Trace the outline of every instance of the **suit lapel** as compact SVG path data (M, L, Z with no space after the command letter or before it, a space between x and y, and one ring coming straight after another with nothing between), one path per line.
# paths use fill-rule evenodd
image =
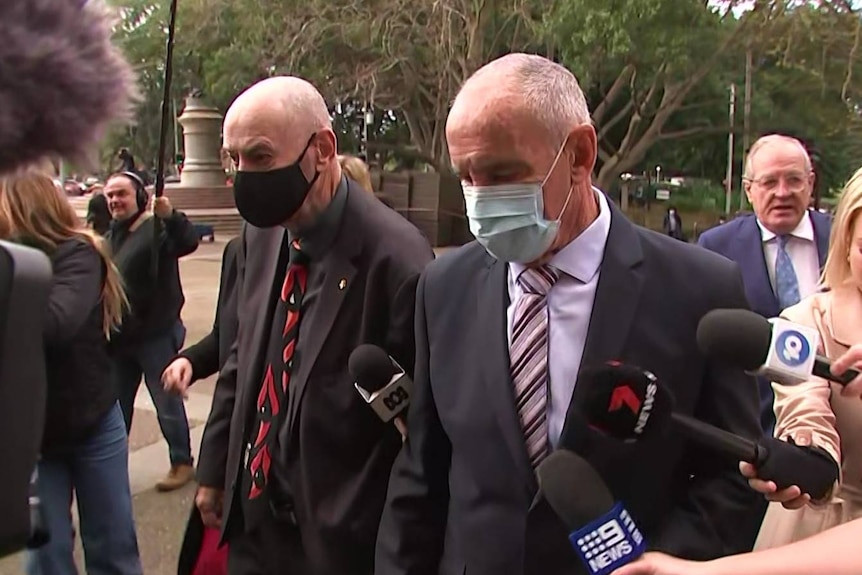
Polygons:
M809 213L814 231L816 244L818 252L819 263L821 271L827 259L831 231L828 218L814 211L810 211Z
M251 258L246 258L244 281L246 293L244 304L245 316L252 318L248 348L239 355L252 358L246 363L242 381L250 383L247 389L256 394L259 389L259 380L265 359L276 301L275 293L281 288L281 278L275 278L282 246L286 232L280 227L266 230L254 229L254 241L248 241L246 252L261 254Z
M579 370L614 359L620 359L639 301L644 278L639 266L643 259L640 237L632 224L611 204L611 224L602 262L582 360ZM576 385L573 400L584 391L584 386Z
M761 232L755 217L749 217L743 222L739 233L736 238L736 246L731 258L738 263L750 300L750 304L754 310L771 317L777 315L779 310L779 305L769 277L763 247Z
M351 290L357 271L352 259L360 250L363 231L356 229L351 211L352 198L348 196L341 228L333 244L321 261L314 264L320 266L324 273L318 298L315 303L314 326L310 329L303 329L298 351L300 359L296 373L291 375L289 390L289 425L291 429L296 421L296 414L315 364L339 314L343 303Z
M480 372L488 390L487 398L501 428L504 440L513 458L516 468L516 472L522 476L529 495L533 494L538 487L535 475L530 464L523 434L515 403L513 384L509 367L510 359L507 332L507 309L509 302L506 264L486 255L487 266L480 277L476 298L476 303L479 314L478 328L484 351L476 356L480 366Z

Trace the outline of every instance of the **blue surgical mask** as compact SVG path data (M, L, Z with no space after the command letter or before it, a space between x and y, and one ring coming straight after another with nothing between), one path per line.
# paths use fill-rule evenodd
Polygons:
M573 185L569 190L566 200L558 218L554 220L544 218L543 186L554 169L565 146L565 142L560 149L548 174L542 182L508 184L484 186L462 185L471 233L490 255L504 262L529 263L540 258L552 245L558 234L561 219L567 207L573 191Z

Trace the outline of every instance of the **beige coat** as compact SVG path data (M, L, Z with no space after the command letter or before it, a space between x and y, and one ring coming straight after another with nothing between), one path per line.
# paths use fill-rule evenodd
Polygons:
M840 395L840 386L818 378L794 387L773 383L775 395L776 438L795 437L802 429L812 432L812 444L822 447L841 463L841 479L829 498L799 510L787 510L777 503L770 504L754 549L775 547L801 539L862 516L862 401L857 397L844 397ZM853 285L811 296L783 312L782 316L791 321L816 328L822 341L821 354L833 359L843 354L851 345L862 342L862 293Z

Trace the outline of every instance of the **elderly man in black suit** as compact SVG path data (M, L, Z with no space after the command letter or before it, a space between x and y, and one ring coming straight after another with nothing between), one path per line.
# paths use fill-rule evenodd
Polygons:
M580 369L615 359L651 370L676 398L677 410L746 437L759 437L755 382L739 370L715 363L700 354L694 339L698 321L709 309L747 307L739 272L734 263L693 246L633 225L591 184L597 153L597 138L582 91L570 71L540 56L510 54L483 67L464 85L451 110L446 127L451 159L462 181L470 227L477 240L439 258L422 273L417 292L415 385L409 411L407 441L395 464L378 538L376 569L377 575L462 574L478 575L583 573L563 526L535 497L538 489L535 469L553 448L579 443L573 432L564 429L570 405L579 406L587 390L577 376ZM652 546L685 557L704 559L750 549L754 541L735 532L758 496L748 488L734 461L723 461L673 435L628 445L600 438L581 452L600 471L616 497L624 502ZM546 534L535 548L527 544L539 533Z
M234 186L237 208L247 222L238 251L237 296L239 321L237 340L217 382L216 401L233 407L225 410L215 406L207 426L228 430L200 456L199 468L211 469L207 457L226 462L220 474L201 473L197 503L203 511L222 509L223 536L230 544L228 559L230 574L371 574L375 540L391 466L402 443L395 426L381 422L356 391L347 368L349 354L360 344L369 343L383 347L401 366L414 364L413 322L417 277L434 255L428 243L415 227L342 175L328 109L320 93L306 81L291 77L274 77L259 82L240 95L225 114L224 145L238 167Z

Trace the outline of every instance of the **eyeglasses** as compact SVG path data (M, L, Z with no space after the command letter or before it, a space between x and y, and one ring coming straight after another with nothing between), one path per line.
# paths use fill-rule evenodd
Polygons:
M786 189L792 193L798 193L804 190L808 184L809 180L808 174L795 172L784 174L771 174L758 179L744 178L744 180L757 185L767 191L775 191L783 180L785 185Z

